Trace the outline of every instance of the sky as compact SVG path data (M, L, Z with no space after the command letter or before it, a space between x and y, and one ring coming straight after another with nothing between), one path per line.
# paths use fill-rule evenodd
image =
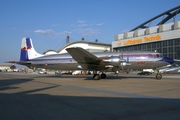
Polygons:
M98 42L107 43L111 44L116 34L121 34L130 30L134 28L144 22L170 9L180 5L180 0L0 0L0 65L7 61L11 61L13 60L18 61L20 56L21 43L22 37L30 37L37 52L42 53L48 50L58 50L65 45L66 37L69 36L70 38L70 42L81 40L83 37L87 41L93 42L97 38ZM177 21L180 21L180 14L176 18ZM153 26L153 23L150 25Z

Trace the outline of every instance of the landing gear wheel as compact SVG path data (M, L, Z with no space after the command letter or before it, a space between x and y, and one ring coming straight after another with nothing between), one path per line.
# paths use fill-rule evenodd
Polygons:
M104 74L101 74L101 78L104 79L106 78L106 74L102 73Z
M156 74L156 79L159 80L163 77L162 76L161 74Z
M99 74L94 74L93 79L96 80L100 80L100 78Z

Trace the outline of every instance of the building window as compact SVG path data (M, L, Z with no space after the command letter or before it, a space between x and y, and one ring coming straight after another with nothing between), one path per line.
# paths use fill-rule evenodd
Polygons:
M169 40L168 43L169 46L173 46L173 40Z
M179 51L175 53L175 59L180 59L180 51Z
M171 47L167 48L170 50L167 52L172 53L173 51L173 47Z
M175 48L175 52L179 52L180 50L180 46L176 46Z
M137 50L137 46L134 46L134 50Z
M167 47L167 41L163 41L163 47Z
M141 50L141 45L137 46L138 48L138 50Z
M158 52L162 53L160 52L162 52L161 48L156 49L157 51Z
M176 47L178 45L180 45L180 39L176 39L175 42Z
M129 48L131 52L132 50L133 52L133 46L132 46Z
M167 57L167 53L163 53L163 56Z
M173 58L173 54L169 54L168 56L169 58Z
M140 46L142 47L140 48L145 50L146 48L146 46L147 45L143 44Z
M163 53L167 53L167 48L163 48Z
M161 46L161 42L157 42L156 44L157 48L160 48Z
M151 44L149 42L147 45L147 49L151 49Z
M125 47L124 46L123 51L128 51L129 50L127 46L127 48Z
M152 43L152 48L155 49L156 47L156 43Z

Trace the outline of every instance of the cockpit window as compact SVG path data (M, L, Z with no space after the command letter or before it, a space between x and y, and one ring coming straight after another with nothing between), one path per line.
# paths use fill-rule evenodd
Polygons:
M164 56L161 54L156 54L156 56L157 58L162 57Z
M160 57L159 54L156 54L156 57L159 58Z

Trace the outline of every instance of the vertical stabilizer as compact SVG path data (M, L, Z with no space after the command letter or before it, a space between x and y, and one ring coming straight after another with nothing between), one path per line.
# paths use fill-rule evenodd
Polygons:
M33 46L31 38L25 37L22 39L21 50L20 61L25 61L35 58L43 56L43 55L36 52Z

